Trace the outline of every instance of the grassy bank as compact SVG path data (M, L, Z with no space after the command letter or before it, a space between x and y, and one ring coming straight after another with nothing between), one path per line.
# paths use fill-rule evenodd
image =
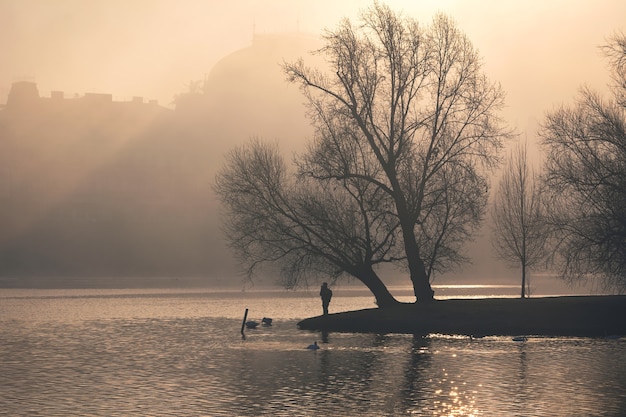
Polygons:
M613 335L626 335L626 296L567 296L524 299L501 299L439 300L429 303L403 304L391 309L367 309L333 314L306 319L298 323L299 329L344 332L398 333L425 334L436 333L480 336L495 335L526 335L603 337Z

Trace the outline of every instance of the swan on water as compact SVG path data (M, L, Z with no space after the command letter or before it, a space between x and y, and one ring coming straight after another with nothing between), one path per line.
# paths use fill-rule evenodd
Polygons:
M317 343L317 341L314 341L314 343L308 346L307 345L307 349L314 350L320 349L320 348Z

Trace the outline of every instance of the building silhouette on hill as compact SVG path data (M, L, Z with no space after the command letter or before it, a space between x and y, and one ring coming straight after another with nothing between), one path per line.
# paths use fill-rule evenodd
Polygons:
M51 91L50 97L40 97L36 82L29 81L19 81L13 83L9 92L5 108L11 110L21 110L32 111L42 106L67 106L71 105L76 106L101 105L124 106L132 105L134 106L141 105L155 107L159 107L157 100L144 101L143 97L137 96L133 97L131 101L114 101L112 94L88 92L82 96L72 97L65 97L64 91Z

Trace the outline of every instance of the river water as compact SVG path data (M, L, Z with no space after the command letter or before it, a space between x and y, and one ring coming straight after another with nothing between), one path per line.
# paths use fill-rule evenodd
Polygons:
M322 334L297 330L297 320L322 312L316 294L275 291L236 292L200 290L34 290L0 289L0 416L458 416L626 416L626 339L530 337L526 342L515 342L509 337L489 337L474 339L457 335L429 335L425 337L400 334ZM373 307L373 298L362 293L338 290L331 304L331 312ZM273 317L273 325L246 331L245 341L240 335L241 323L245 308L249 308L249 318L259 321L264 316ZM314 352L304 348L316 340L322 348ZM461 288L462 296L470 296L467 288Z

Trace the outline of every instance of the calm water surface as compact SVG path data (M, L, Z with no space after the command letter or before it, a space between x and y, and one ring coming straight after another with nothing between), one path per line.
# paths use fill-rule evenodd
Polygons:
M250 293L166 290L0 290L0 416L397 416L626 416L626 340L575 338L531 338L526 342L513 342L508 336L471 339L463 336L433 335L422 337L409 335L329 334L323 343L321 334L296 330L296 320L320 313L321 307L316 294L286 294L281 291ZM338 291L331 304L332 311L372 307L372 297ZM264 315L274 319L274 326L248 330L244 341L239 334L244 308L250 308L249 318L260 320ZM316 339L322 348L316 352L304 349Z

